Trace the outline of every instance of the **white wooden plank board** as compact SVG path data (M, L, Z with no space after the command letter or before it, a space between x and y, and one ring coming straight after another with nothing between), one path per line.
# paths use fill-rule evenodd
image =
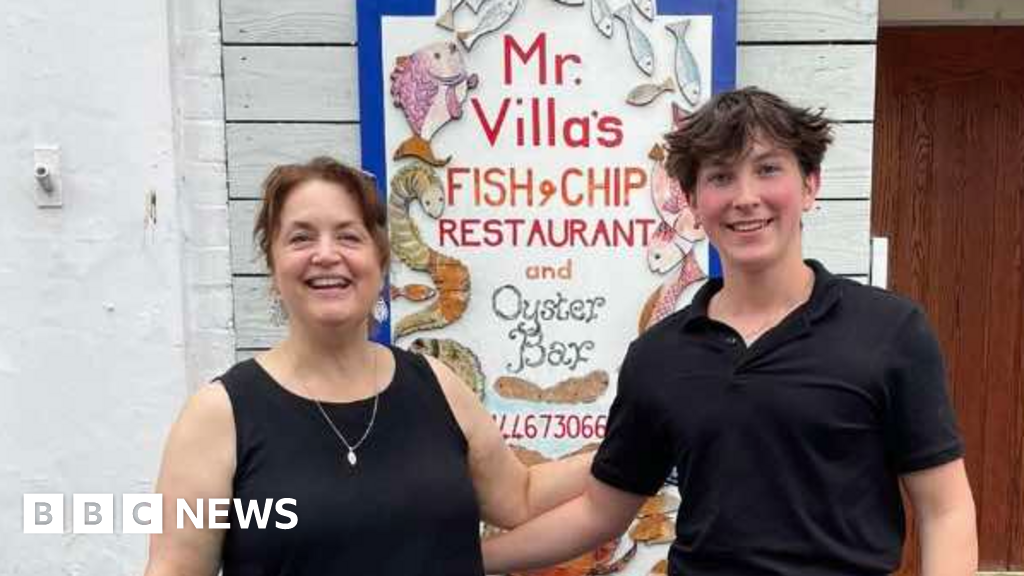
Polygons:
M270 0L222 0L222 18L224 41L231 43L330 44L355 43L357 39L356 16L356 2L349 0L292 0L285 2ZM776 0L738 0L738 37L741 42L770 41L874 40L876 36L878 12L878 0L789 0L783 3ZM566 17L588 17L583 10L566 8Z
M739 0L738 27L738 37L740 42L763 41L782 41L875 40L877 35L878 0L789 0L782 2L775 0Z
M837 274L868 274L870 262L869 230L870 202L865 200L821 200L804 218L805 225L804 250L807 256L821 260ZM262 256L258 255L253 243L252 228L259 202L250 200L231 200L230 206L231 248L232 269L235 274L266 274Z
M834 132L834 142L826 153L822 168L822 187L819 193L820 199L845 198L870 199L872 170L873 134L874 125L870 122L856 124L836 124Z
M233 295L235 316L236 348L262 348L269 347L284 338L285 328L274 324L271 320L271 302L269 287L269 279L265 277L235 277L233 284Z
M354 124L229 124L227 129L228 171L229 192L232 198L260 198L260 185L271 168L279 164L305 162L317 155L327 155L347 163L358 165L360 160L359 126Z
M838 120L854 120L869 121L874 118L875 70L875 45L759 45L738 47L738 63L737 86L755 85L763 89L774 92L798 105L814 107L825 107L829 116Z
M355 43L357 38L356 0L290 0L283 2L276 0L221 0L223 38L226 43L272 43L295 44L318 43Z
M226 120L315 121L354 121L358 119L358 82L356 49L352 47L225 46L223 50Z
M225 91L227 120L304 121L353 121L358 119L358 95L355 47L226 46L224 51ZM873 119L875 59L875 45L758 45L738 47L738 85L757 85L807 106L825 106L832 117L838 120L869 120Z
M870 265L869 225L870 221L870 200L823 200L817 202L812 210L804 215L804 227L803 250L806 257L821 260L833 273L851 275L868 275Z

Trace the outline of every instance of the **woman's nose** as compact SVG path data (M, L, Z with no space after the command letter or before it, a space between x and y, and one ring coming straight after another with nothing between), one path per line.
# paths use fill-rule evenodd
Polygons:
M313 254L313 263L322 265L327 264L332 264L337 261L340 257L337 247L331 238L325 238L317 242L315 250Z

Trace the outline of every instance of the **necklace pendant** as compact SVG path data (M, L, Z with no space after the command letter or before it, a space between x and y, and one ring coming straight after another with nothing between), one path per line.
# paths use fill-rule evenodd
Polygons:
M356 455L354 451L350 449L347 454L347 460L350 466L355 467L357 463L357 459Z

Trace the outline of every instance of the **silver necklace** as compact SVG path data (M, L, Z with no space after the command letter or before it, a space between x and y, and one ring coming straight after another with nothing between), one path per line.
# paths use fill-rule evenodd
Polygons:
M377 368L377 355L374 353L374 367L372 377L375 389L372 412L367 426L359 440L353 444L350 444L329 416L319 400L309 392L305 385L300 382L299 383L305 393L312 399L320 413L330 428L347 450L346 458L348 463L351 467L355 467L358 461L356 450L365 442L373 427L379 406L380 390L379 385L376 380Z

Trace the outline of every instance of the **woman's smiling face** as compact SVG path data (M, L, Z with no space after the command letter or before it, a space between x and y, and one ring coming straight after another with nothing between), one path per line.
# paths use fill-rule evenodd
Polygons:
M272 243L274 269L272 273L273 282L292 321L310 325L342 325L367 323L383 283L383 274L380 255L371 235L364 224L359 205L353 195L340 184L314 179L299 184L290 193L284 203L280 217L280 228Z

